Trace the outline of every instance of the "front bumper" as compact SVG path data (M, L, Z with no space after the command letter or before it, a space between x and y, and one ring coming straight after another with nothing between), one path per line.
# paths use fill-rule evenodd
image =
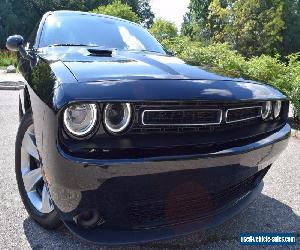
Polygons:
M78 236L90 241L106 245L127 244L162 239L185 234L217 225L230 218L252 202L259 194L262 188L262 179L281 152L286 148L291 129L289 125L284 125L280 130L268 137L254 143L217 152L203 155L177 156L130 160L84 160L66 155L59 147L49 153L46 164L52 166L45 169L45 174L48 181L51 195L57 210L68 228ZM100 214L105 223L90 229L85 229L76 225L73 218L83 212L95 208Z

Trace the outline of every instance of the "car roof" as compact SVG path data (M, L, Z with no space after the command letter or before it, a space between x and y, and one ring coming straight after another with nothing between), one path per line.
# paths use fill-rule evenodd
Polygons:
M61 16L75 16L73 17L85 15L90 16L95 16L107 19L112 19L117 21L129 23L135 25L140 26L142 26L137 23L132 22L125 19L120 18L108 15L100 14L93 13L89 12L73 11L69 10L59 10L55 11L52 11L48 12L43 16L47 16L52 15L60 17Z

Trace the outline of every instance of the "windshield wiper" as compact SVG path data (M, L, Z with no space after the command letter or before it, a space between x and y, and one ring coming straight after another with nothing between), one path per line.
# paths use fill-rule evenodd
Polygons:
M161 52L152 50L139 50L143 52L147 52L160 53L161 55Z
M145 50L147 49L139 50L131 49L126 51L140 52L148 52L152 53L163 54L161 52L152 50Z
M75 47L77 46L78 47L99 47L95 45L78 44L69 44L65 43L67 44L54 44L49 46L52 47L58 47L60 46L65 47L63 46L70 47L68 46L73 47L71 46Z

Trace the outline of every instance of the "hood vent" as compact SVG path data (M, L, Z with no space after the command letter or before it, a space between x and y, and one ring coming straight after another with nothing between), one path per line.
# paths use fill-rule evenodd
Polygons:
M112 50L108 50L94 49L88 49L89 53L90 51L90 56L108 57L112 57Z

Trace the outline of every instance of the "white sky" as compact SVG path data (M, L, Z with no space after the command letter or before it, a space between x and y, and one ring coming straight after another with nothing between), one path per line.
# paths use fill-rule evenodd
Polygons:
M190 0L150 0L152 10L157 18L160 17L169 21L171 21L175 23L180 30L181 25L183 21L183 17L187 11L187 10Z

